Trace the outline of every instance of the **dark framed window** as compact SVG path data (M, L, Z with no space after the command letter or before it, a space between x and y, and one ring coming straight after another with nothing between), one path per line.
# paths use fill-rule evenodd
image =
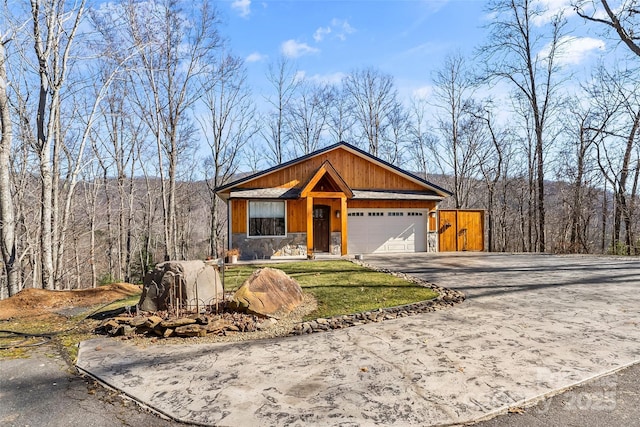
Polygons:
M261 237L286 236L286 228L285 215L286 209L284 201L249 201L249 226L248 228L250 237Z

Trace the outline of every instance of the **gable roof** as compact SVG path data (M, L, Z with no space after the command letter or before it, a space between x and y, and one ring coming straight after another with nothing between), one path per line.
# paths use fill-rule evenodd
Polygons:
M321 149L314 152L254 174L249 175L232 182L223 185L215 189L216 193L232 191L234 188L244 184L275 172L303 162L309 159L332 151L341 148L355 155L390 171L418 185L426 190L432 191L440 198L451 196L453 193L445 189L372 155L371 154L345 142L340 142ZM340 180L344 186L350 190L349 186L345 183L332 165L330 167ZM240 191L250 193L247 189L244 188ZM328 175L334 177L331 171ZM341 183L335 183L342 188ZM305 187L314 179L312 178ZM288 191L290 195L293 196L292 192ZM329 171L327 169L322 175ZM329 162L324 162L323 166ZM313 176L317 176L317 172ZM284 191L288 190L283 188Z
M335 169L331 163L327 159L320 167L312 177L302 189L299 196L306 197L314 190L314 188L324 176L329 176L336 185L340 191L344 193L349 198L353 197L353 192Z

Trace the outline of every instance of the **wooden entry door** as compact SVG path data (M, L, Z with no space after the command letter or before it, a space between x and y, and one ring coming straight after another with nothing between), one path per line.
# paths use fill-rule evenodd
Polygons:
M313 248L314 252L329 252L330 228L330 213L331 211L329 206L321 205L314 205L313 210Z

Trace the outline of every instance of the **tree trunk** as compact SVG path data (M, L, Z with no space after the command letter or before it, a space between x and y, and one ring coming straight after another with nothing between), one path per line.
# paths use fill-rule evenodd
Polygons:
M11 118L9 108L7 89L6 58L6 52L4 42L0 40L0 126L1 130L0 143L0 222L1 226L0 245L4 269L7 279L7 288L8 296L12 296L19 291L18 274L16 263L16 244L15 231L16 227L10 177L10 153L12 145L13 136Z

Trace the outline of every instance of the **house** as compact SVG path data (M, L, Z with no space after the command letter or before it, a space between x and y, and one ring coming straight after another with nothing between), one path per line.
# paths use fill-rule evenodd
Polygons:
M229 248L239 248L243 259L258 259L285 256L312 256L318 253L339 255L390 252L420 252L437 250L436 210L439 202L452 193L344 142L340 142L307 155L258 173L240 179L217 188L216 193L227 203L229 223Z

